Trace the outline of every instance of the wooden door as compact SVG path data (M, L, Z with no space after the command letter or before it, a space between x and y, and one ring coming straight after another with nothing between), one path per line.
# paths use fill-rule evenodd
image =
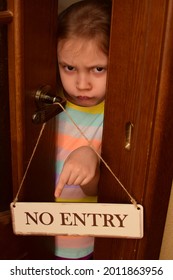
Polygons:
M173 61L172 43L173 33L173 0L129 0L123 1L113 0L113 5L108 90L106 99L103 144L103 156L118 177L134 198L145 207L145 237L141 240L115 239L97 238L95 245L95 259L157 259L159 254L172 178L172 143L173 139L172 130L172 113L173 101L171 93L173 85L172 81ZM56 26L57 0L8 0L8 9L12 14L13 19L9 24L9 75L10 99L12 158L13 182L13 198L15 196L39 134L41 127L33 124L31 118L35 110L34 94L39 87L46 84L50 84L54 92L56 85ZM48 122L25 182L19 197L19 201L52 201L54 184L54 120ZM52 258L53 246L53 238L29 237L17 237L13 235L12 230L8 228L4 233L4 243L9 253L5 255L6 259L18 258L45 259ZM103 165L101 165L102 174L100 182L99 197L99 202L129 202L127 197ZM125 127L130 121L133 125L131 144L130 150L125 149ZM13 243L13 254L10 250ZM4 258L3 252L0 258Z
M97 238L95 245L95 259L158 259L159 255L165 221L170 190L172 182L173 166L173 150L172 146L173 140L173 117L172 113L173 103L173 84L172 80L173 68L173 0L129 0L125 1L113 0L112 25L109 67L108 90L106 98L105 116L102 153L104 158L127 189L136 200L144 206L144 238L140 240L120 239L107 239ZM121 188L106 168L102 166L99 194L99 202L128 203L129 199ZM130 149L125 149L126 139L126 128L128 123L133 123L132 135Z
M34 97L37 89L41 86L49 84L52 88L52 91L55 95L56 85L56 34L57 0L29 0L8 0L8 9L11 13L12 19L8 26L9 71L10 115L12 158L13 190L13 199L15 197L39 135L42 125L36 125L32 123L32 116L36 110L36 106ZM55 160L54 141L54 118L47 123L34 157L19 195L19 201L53 201L55 175L54 166ZM54 240L52 237L17 237L13 235L11 228L7 228L3 241L6 249L9 253L5 255L2 253L1 259L19 259L23 258L30 259L46 259L53 258ZM13 244L13 249L11 252L11 244Z

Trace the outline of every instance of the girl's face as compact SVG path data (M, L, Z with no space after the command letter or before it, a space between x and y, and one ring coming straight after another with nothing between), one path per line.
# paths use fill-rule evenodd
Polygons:
M95 39L90 40L86 40L79 38L74 38L67 40L63 40L58 43L58 62L60 75L62 84L65 91L65 95L67 99L74 104L85 107L88 107L96 105L103 101L105 97L106 87L107 69L108 57L100 49Z

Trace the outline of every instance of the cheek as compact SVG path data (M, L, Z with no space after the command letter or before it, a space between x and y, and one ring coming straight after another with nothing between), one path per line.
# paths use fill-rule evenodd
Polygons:
M100 97L103 97L105 95L106 91L106 77L102 79L97 82L97 91Z
M65 73L60 72L60 76L63 87L68 93L69 91L72 86L72 81L71 77L64 74Z
M63 86L63 88L66 82L65 76L62 71L59 71L60 78Z

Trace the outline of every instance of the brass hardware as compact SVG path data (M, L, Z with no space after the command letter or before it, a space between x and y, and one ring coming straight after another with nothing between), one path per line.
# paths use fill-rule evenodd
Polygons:
M61 112L62 112L62 108L56 103L61 103L63 106L64 107L66 103L66 101L60 97L58 96L52 96L51 89L52 88L48 85L47 85L40 88L36 91L35 97L36 105L38 109L33 115L32 118L33 123L36 124L41 124L46 122Z
M131 148L132 131L134 126L133 123L129 122L127 122L125 126L125 149L129 151Z
M40 87L36 92L35 96L35 100L37 105L37 107L42 107L46 104L53 104L57 102L61 103L63 99L61 97L57 96L52 96L52 94L51 87L48 85L47 85Z

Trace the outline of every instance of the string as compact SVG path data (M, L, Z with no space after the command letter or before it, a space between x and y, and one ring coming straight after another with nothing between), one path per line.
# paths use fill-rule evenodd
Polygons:
M110 167L102 157L95 149L92 145L92 144L86 136L78 126L75 122L71 116L66 110L61 103L57 102L54 102L55 105L58 104L67 115L76 128L85 139L94 152L96 153L98 157L103 163L115 179L121 187L126 193L130 199L131 203L137 208L138 208L136 200L134 199L114 173ZM46 125L46 123L44 123L40 131L39 135L32 153L27 166L21 182L17 193L16 196L13 201L14 205L13 203L14 208L17 201L18 201L18 197L25 180L29 169L36 151L41 138Z
M20 192L25 180L29 169L31 164L36 151L41 138L46 125L46 123L43 124L41 129L37 140L32 153L28 163L24 174L21 182L17 193L16 196L13 201L14 205L13 203L14 208L17 201L18 201L18 197Z
M126 193L130 199L131 203L137 208L138 208L136 200L135 200L127 190L125 187L118 178L115 174L110 167L102 157L95 149L92 145L91 141L89 141L89 140L83 132L78 126L75 122L71 116L62 105L61 103L57 102L53 103L59 105L62 109L67 115L68 117L74 125L76 128L85 139L88 143L89 145L97 155L98 157L103 163L115 179L121 187Z

